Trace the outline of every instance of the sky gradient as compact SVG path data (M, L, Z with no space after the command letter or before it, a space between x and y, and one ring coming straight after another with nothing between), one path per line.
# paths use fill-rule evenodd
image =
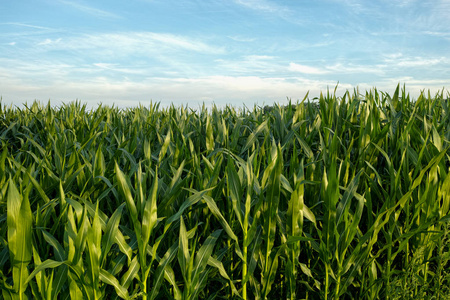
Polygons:
M2 1L0 5L0 92L3 104L12 103L18 105L36 99L46 103L50 98L52 105L78 99L93 107L100 103L122 107L159 101L163 107L170 104L196 106L202 103L223 105L248 106L285 102L288 97L294 101L301 100L309 90L310 100L328 88L333 89L339 81L338 94L359 87L361 92L374 87L386 92L392 92L398 83L406 85L406 90L415 98L424 89L434 93L450 86L450 0L385 0L381 1L349 0L288 1L254 0L205 0L201 1L135 0L120 1L54 0L21 0L17 1Z

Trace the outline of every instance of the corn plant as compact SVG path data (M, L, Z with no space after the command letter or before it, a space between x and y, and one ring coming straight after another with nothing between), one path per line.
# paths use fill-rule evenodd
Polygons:
M329 90L312 99L307 95L300 101L261 107L163 107L159 104L122 109L101 105L92 109L78 101L55 107L37 102L19 107L0 105L0 286L3 299L354 299L412 299L424 298L447 299L449 295L450 153L450 94L443 90L434 95L424 92L415 100L402 87L398 86L392 95L374 89L363 93L356 89L340 96Z

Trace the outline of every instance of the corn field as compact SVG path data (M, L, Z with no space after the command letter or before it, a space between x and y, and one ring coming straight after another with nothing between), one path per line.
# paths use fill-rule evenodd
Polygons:
M357 90L338 96L331 90L317 98L267 108L201 107L192 110L188 106L160 108L158 104L125 109L100 105L91 111L78 101L54 107L36 102L23 108L0 105L0 285L4 299L450 299L450 100L444 90L433 96L424 92L415 100L398 86L392 96L374 89L361 94Z

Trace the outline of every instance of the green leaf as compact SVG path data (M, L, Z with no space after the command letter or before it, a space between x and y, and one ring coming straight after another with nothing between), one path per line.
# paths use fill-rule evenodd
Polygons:
M282 168L282 156L280 147L277 147L277 153L276 158L266 170L264 176L269 176L265 202L264 207L264 222L263 226L264 230L264 238L266 245L265 254L267 259L270 255L273 244L275 240L276 228L276 218L280 196L280 180ZM268 266L265 267L265 272L269 272Z
M120 222L121 217L123 208L125 204L125 203L121 205L116 209L106 225L105 236L102 242L102 251L100 261L103 264L105 260L106 256L109 252L113 244L116 240L116 236L118 236L119 231L118 227Z
M361 175L363 170L361 169L355 176L352 180L349 185L346 189L343 196L341 201L338 206L336 213L336 220L337 218L336 224L339 224L342 218L347 205L349 205L351 199L352 199L356 192L357 187L358 187L360 175Z
M203 198L205 201L208 207L212 213L218 220L227 233L234 241L238 242L238 238L237 237L230 226L226 220L223 216L221 212L213 198L209 197L211 196L204 195Z
M228 160L227 171L227 182L230 193L230 196L232 201L233 209L240 224L243 229L243 220L244 214L241 208L241 199L242 195L243 195L239 178L238 174L236 171L232 160Z
M213 129L210 118L210 115L208 114L206 122L206 146L207 150L211 151L214 150L214 142Z
M178 256L178 262L180 266L182 274L186 281L187 281L188 277L190 277L190 274L188 274L188 262L190 261L190 257L188 241L187 233L184 221L183 222L183 217L180 217L180 228L179 235Z
M268 129L268 120L270 119L267 119L264 121L249 135L245 144L242 148L241 153L241 155L251 147L255 142L259 134L263 131Z
M94 289L98 289L99 283L100 262L101 252L101 225L99 220L98 211L98 201L96 210L92 224L88 229L87 238L87 243L89 255L89 269L93 286ZM94 294L98 292L97 290L94 290Z
M163 281L164 275L165 277L167 267L171 265L170 264L177 254L178 249L178 245L179 244L175 243L168 249L164 256L160 261L158 266L155 272L153 283L152 291L150 297L151 300L155 299L159 293L160 287Z
M208 265L209 265L217 269L222 277L228 280L232 290L232 294L237 296L239 297L240 296L238 291L235 286L233 282L230 278L225 269L222 262L218 260L212 256L211 255L208 259Z
M213 232L206 240L198 251L195 257L194 267L192 277L192 283L194 286L197 284L200 274L203 273L210 257L211 257L214 247L222 231L221 229Z
M135 203L133 199L131 191L131 187L129 186L124 174L120 169L116 161L115 166L115 170L116 178L118 182L119 189L123 195L127 204L127 207L129 211L130 216L132 220L135 231L140 237L141 228L138 219L138 214Z
M168 130L159 154L158 158L158 162L161 163L162 161L162 160L166 154L168 148L170 143L171 135L171 131L169 127L169 130Z
M142 222L142 238L144 244L148 244L151 233L156 224L157 220L157 201L158 179L158 170L156 167L153 183L149 197L145 203Z
M28 197L28 193L25 193L23 199L20 195L13 181L10 179L8 183L7 206L7 226L8 246L10 253L10 259L13 270L13 280L15 292L22 296L25 292L27 285L28 270L27 267L31 260L32 252L32 226L33 218Z
M99 279L104 282L108 284L113 286L118 296L122 298L123 299L130 299L129 296L127 289L121 285L120 284L116 277L115 277L110 273L107 271L103 269L101 269L99 273Z
M26 283L27 283L37 275L35 274L37 274L42 271L49 268L53 269L58 267L62 265L68 263L65 261L56 261L49 259L48 259L42 263L34 269L32 273L26 278Z
M129 267L125 274L122 276L121 280L121 284L124 288L128 289L134 278L138 274L140 267L137 256L135 256L131 262Z
M106 169L104 156L103 154L102 147L98 147L97 151L96 152L93 171L93 176L96 182L100 181L100 180L98 176L102 176L103 178Z
M178 212L166 219L166 223L164 231L165 233L173 222L179 220L181 216L187 208L192 207L190 206L194 205L200 201L206 193L214 189L216 187L212 187L207 189L197 192L199 191L193 191L193 195L192 195L187 199L183 202L178 211Z
M45 230L42 229L41 231L42 231L44 239L53 247L55 253L55 257L60 261L64 261L65 259L65 252L63 248L60 243L56 240L57 239Z

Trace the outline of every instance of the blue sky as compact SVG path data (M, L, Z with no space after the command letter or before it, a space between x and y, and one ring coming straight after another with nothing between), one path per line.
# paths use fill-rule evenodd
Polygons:
M383 91L392 92L398 83L404 84L413 97L417 97L421 89L430 89L432 93L450 86L450 0L382 0L377 1L355 0L280 1L264 0L205 0L201 1L137 0L118 1L56 0L20 0L0 2L0 93L4 103L19 104L37 99L44 102L60 103L78 99L92 106L102 103L110 105L131 106L152 101L167 105L171 103L196 106L200 103L232 104L237 106L280 102L301 100L309 90L311 98L339 83L338 93L357 87L362 91L375 87Z

